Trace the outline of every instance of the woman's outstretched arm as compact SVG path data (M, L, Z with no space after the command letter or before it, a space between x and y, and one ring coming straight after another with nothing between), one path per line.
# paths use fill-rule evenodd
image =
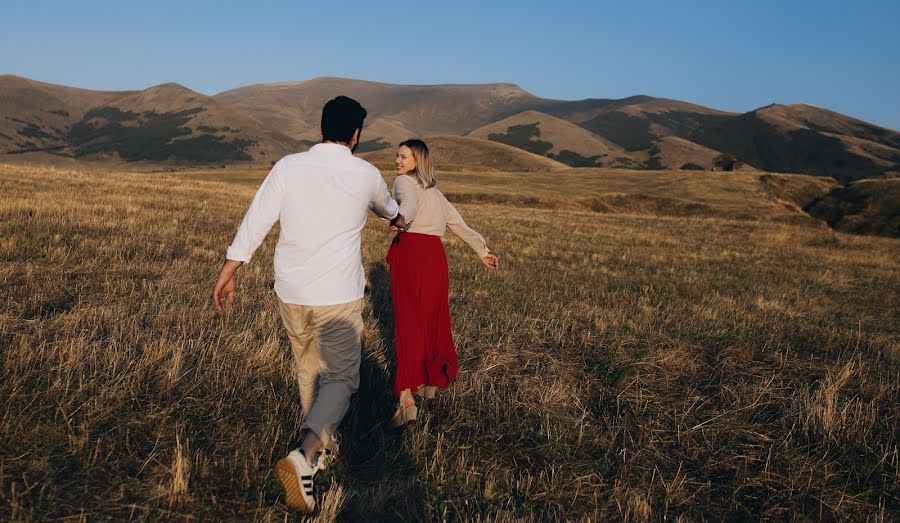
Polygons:
M479 257L483 265L492 270L499 270L499 260L497 256L491 253L483 236L468 226L454 206L440 193L445 217L447 225L454 234L468 244L476 253Z

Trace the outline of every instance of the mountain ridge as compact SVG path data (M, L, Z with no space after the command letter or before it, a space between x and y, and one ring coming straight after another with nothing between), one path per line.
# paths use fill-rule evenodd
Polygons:
M512 83L404 85L333 77L246 85L208 96L171 82L136 91L97 91L52 84L4 74L0 78L0 154L48 153L79 158L118 158L133 161L201 162L272 161L282 154L302 150L317 140L321 105L337 94L355 97L369 110L361 146L362 151L395 146L400 140L415 136L465 136L484 128L494 140L509 145L515 132L533 131L509 128L530 123L514 119L524 113L537 118L539 132L555 134L553 140L536 136L521 143L518 148L535 153L534 141L553 143L543 156L574 166L608 166L600 159L615 151L625 168L650 169L711 168L711 155L728 154L744 164L775 172L796 172L833 177L841 181L900 175L900 132L805 103L772 104L743 113L734 113L676 100L640 95L619 99L590 98L570 101L540 98Z

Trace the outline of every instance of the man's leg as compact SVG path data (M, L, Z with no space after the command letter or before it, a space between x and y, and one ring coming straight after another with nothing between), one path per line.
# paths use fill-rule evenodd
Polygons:
M319 363L317 341L317 334L313 320L312 310L307 306L283 303L279 299L279 310L291 343L295 371L298 381L304 417L308 416L316 397L316 383L319 371ZM312 512L316 505L314 495L313 482L317 467L313 467L301 452L293 449L285 458L278 461L275 466L275 472L284 489L286 503L290 508L306 512Z
M310 323L312 311L309 306L283 303L279 299L279 310L291 344L294 366L300 391L301 404L304 416L308 416L316 397L316 391L320 365L316 332L315 326Z
M302 429L306 431L302 448L310 463L314 462L316 453L329 446L335 431L349 408L350 397L359 388L359 369L361 357L361 336L363 328L363 322L361 314L363 303L362 299L350 303L313 308L313 323L317 332L319 359L319 390L315 401L304 422Z

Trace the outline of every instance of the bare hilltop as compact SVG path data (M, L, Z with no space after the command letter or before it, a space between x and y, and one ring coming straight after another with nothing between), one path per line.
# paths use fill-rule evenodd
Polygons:
M570 167L617 167L644 170L676 169L699 170L739 167L831 177L843 183L865 178L892 177L900 173L900 133L824 109L804 104L773 105L742 114L725 112L676 100L639 96L620 99L551 100L537 97L513 84L399 85L339 78L318 78L304 81L255 84L207 96L176 84L164 84L141 91L109 92L72 88L6 75L0 77L0 157L42 154L65 158L187 163L271 162L287 152L303 150L318 140L318 121L322 104L339 93L356 98L370 110L359 152L387 149L407 138L438 135L476 138L510 146L535 155L534 162L521 170L547 170L558 163ZM455 140L461 149L447 153L452 157L464 156L474 142ZM454 161L461 166L474 162Z

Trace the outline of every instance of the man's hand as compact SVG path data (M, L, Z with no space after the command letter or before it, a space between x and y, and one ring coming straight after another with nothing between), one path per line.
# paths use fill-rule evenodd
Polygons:
M499 270L499 260L497 256L489 254L481 259L483 265L489 269L496 271Z
M213 300L217 314L221 315L223 311L223 307L225 300L230 305L234 304L235 288L234 275L237 268L244 263L242 262L227 259L222 268L213 292Z
M404 230L407 226L405 219L400 213L390 222L390 231L395 232L398 230Z

